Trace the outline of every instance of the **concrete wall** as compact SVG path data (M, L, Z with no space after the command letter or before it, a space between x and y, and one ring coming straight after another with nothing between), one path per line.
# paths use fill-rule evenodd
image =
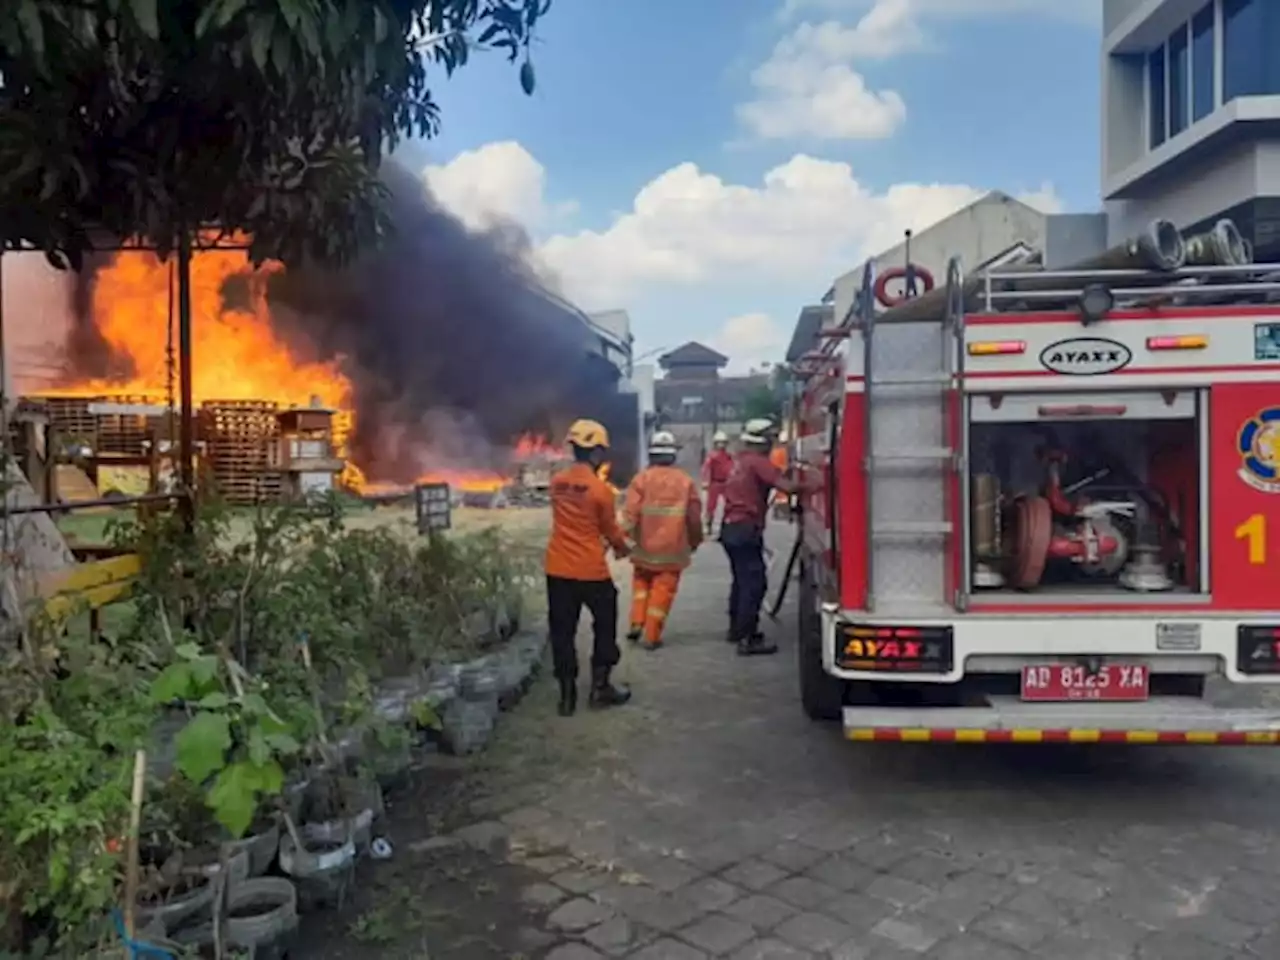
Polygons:
M1114 243L1132 235L1155 217L1162 217L1184 227L1214 216L1238 204L1257 197L1280 195L1280 141L1237 143L1230 147L1198 159L1184 172L1145 184L1126 199L1112 200L1106 203L1109 242Z
M1062 214L1052 215L1047 218L1045 245L1042 252L1045 269L1064 269L1107 250L1107 237L1108 223L1105 214L1097 213L1081 214Z
M1121 26L1142 7L1148 4L1149 0L1103 0L1103 28L1104 36L1111 34Z
M918 233L911 240L912 261L930 271L939 285L945 283L947 261L954 255L960 255L967 270L993 258L1019 242L1025 243L1037 250L1043 249L1047 216L1003 194L993 193L946 219ZM862 280L863 264L837 279L834 285L834 322L839 323L847 314ZM904 265L904 246L900 244L874 258L877 271Z

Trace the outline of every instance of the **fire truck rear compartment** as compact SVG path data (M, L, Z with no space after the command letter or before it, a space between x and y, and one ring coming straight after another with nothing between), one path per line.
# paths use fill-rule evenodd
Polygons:
M968 541L965 553L966 591L976 605L985 602L1068 605L1099 603L1186 603L1207 594L1202 558L1202 399L1195 390L1172 392L1137 392L977 395L967 401Z

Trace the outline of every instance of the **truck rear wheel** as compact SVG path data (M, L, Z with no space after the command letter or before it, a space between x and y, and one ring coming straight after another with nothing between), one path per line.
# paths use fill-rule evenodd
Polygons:
M799 660L799 678L802 705L807 716L814 721L834 721L841 719L846 683L826 673L822 663L822 631L816 587L812 581L812 573L807 564L802 563L799 580L799 603L797 648Z

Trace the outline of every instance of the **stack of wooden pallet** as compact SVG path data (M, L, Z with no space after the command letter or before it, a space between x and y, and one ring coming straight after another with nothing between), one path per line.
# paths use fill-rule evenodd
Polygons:
M92 450L96 450L98 443L98 418L89 411L90 404L95 398L84 396L31 396L23 399L33 407L46 412L50 425L57 436L60 445L65 446L72 441L85 444Z
M133 407L138 409L132 411L98 412L96 416L97 422L97 445L94 450L101 454L112 454L134 456L146 456L149 452L149 446L153 439L153 420L160 419L153 412L165 410L166 402L163 396L131 395L122 394L96 398L95 402L124 408Z
M219 495L229 503L243 504L280 499L282 479L279 471L270 469L270 448L277 440L279 434L278 405L274 402L250 400L215 400L204 403L200 410L199 431L205 445L206 462Z

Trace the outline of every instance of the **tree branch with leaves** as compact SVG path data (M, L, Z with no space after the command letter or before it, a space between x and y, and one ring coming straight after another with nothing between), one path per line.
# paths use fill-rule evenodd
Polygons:
M58 266L77 265L97 243L142 237L167 255L182 236L208 237L210 229L251 237L252 258L345 263L389 230L385 190L376 178L380 159L407 137L432 137L441 122L431 83L465 65L476 46L502 51L511 62L521 61L519 80L526 93L534 91L531 39L552 0L9 0L0 30L0 248L38 247Z

